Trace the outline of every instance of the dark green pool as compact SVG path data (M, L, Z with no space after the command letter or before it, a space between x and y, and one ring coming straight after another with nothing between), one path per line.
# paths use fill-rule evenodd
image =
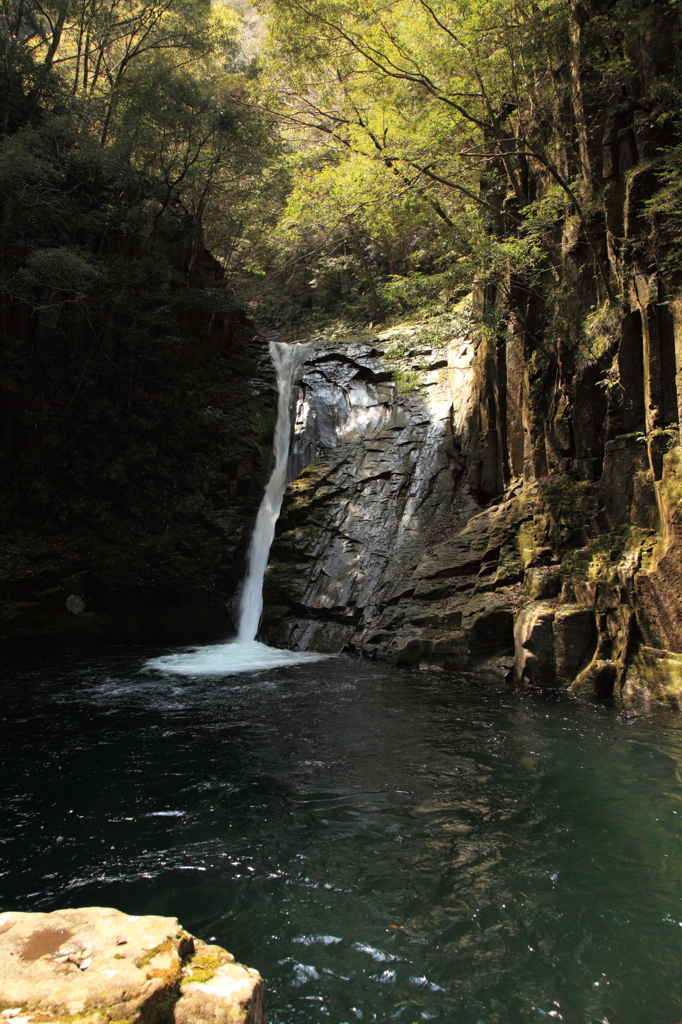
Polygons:
M409 674L345 659L221 679L184 679L140 671L146 659L163 651L131 646L105 649L59 648L38 652L12 649L3 672L2 859L1 908L34 910L108 904L129 912L171 914L201 937L218 941L265 976L270 1024L439 1021L451 1024L537 1024L554 1020L577 1024L676 1024L682 1017L682 719L675 712L584 704L572 698L490 691L451 677Z

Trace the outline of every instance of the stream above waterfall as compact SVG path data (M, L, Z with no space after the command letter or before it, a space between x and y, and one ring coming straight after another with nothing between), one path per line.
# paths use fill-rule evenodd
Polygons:
M219 677L169 675L143 669L149 659L183 653L149 646L89 646L8 651L2 683L3 731L1 908L42 911L67 906L110 905L131 913L172 915L205 940L214 939L265 976L269 1024L302 1024L436 1020L448 1024L540 1024L548 1019L577 1024L676 1024L682 1017L679 953L682 924L682 727L678 713L582 702L570 695L487 690L481 681L434 673L406 673L342 656L314 663Z

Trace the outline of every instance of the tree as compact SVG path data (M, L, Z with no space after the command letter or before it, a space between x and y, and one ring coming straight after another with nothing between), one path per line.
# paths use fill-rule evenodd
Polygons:
M560 220L575 222L590 251L604 297L613 301L616 286L607 260L594 209L603 183L601 140L610 106L651 113L636 80L647 59L638 38L649 4L598 4L546 0L531 4L491 0L399 0L389 5L369 0L351 6L343 0L266 0L272 42L268 66L271 88L267 102L277 109L291 136L310 146L316 136L333 169L358 156L386 166L406 188L421 195L440 219L451 228L463 207L477 209L483 225L499 237L542 232L547 259L555 265L561 258L552 224L546 220L550 205Z

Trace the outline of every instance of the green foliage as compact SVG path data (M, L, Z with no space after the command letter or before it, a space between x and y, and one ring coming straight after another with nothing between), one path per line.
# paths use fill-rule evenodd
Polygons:
M276 115L290 150L287 165L292 187L271 243L260 248L258 267L294 295L284 317L306 317L320 311L335 317L344 305L375 320L455 296L483 276L503 290L523 276L529 295L551 273L556 283L562 276L568 251L599 284L595 305L616 300L617 287L599 239L607 149L629 136L644 155L670 153L660 177L664 185L649 211L659 210L674 234L678 203L681 84L680 65L657 30L664 24L671 40L679 28L678 10L663 0L629 0L610 5L569 5L557 0L511 6L502 0L483 0L473 5L463 0L400 0L388 6L375 0L349 5L343 0L261 0L271 35L256 88L260 102ZM580 308L561 329L563 338L574 340L586 312Z
M399 394L408 395L417 391L421 384L421 377L419 371L408 369L402 369L398 368L393 371L393 377Z
M445 348L450 340L455 336L460 336L471 329L472 320L469 301L460 303L453 311L444 313L440 311L424 322L396 325L388 334L387 340L382 342L384 364L391 373L400 394L408 395L417 391L422 384L423 374L429 365L424 357L425 351Z
M682 144L669 149L657 162L655 166L656 178L660 187L645 203L645 210L655 221L660 239L659 249L661 266L670 275L678 289L682 283L680 268L682 261ZM670 111L666 113L666 120L676 118L676 114Z
M429 304L435 303L442 299L450 299L458 291L458 283L454 272L446 272L427 274L414 272L403 275L393 275L381 285L380 293L385 305L393 309L422 309ZM460 288L464 282L459 282Z
M592 308L582 324L582 338L577 357L578 365L600 361L605 365L609 363L608 356L613 350L620 335L620 330L623 312L621 302L611 302L607 300L597 307ZM604 386L609 389L618 385L610 370L605 380Z
M494 277L525 268L533 270L545 259L537 238L546 231L550 208L561 194L563 207L572 203L570 183L562 178L547 190L545 203L524 193L521 179L527 176L528 148L537 147L536 162L553 166L554 157L537 137L532 144L524 137L528 129L554 97L530 82L545 79L553 64L561 7L547 2L530 11L495 2L422 4L415 0L401 0L389 9L368 0L352 9L342 2L273 0L268 6L273 43L265 68L273 87L266 99L279 107L284 128L309 141L294 172L294 185L279 240L293 259L311 264L323 250L350 256L360 282L359 262L383 282L379 291L383 305L405 309L469 287L482 266ZM524 78L515 78L513 67L526 61ZM365 240L363 259L352 239Z
M68 290L77 293L89 285L95 284L101 276L97 268L93 266L91 254L65 246L49 248L35 248L27 255L25 265L17 272L17 280L28 290L35 288L46 288L56 291Z

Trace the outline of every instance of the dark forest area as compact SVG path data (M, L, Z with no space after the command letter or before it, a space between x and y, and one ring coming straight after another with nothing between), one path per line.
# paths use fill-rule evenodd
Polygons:
M226 237L253 193L269 143L261 122L232 101L225 64L236 60L231 22L212 18L209 6L74 4L49 8L22 3L4 8L2 76L2 390L2 612L11 632L27 633L69 629L95 633L225 627L225 603L238 578L244 531L255 513L268 460L273 407L267 361L252 325L229 291L221 263L204 244L204 219L219 195L227 213L212 226ZM64 614L68 596L78 597L77 614Z

